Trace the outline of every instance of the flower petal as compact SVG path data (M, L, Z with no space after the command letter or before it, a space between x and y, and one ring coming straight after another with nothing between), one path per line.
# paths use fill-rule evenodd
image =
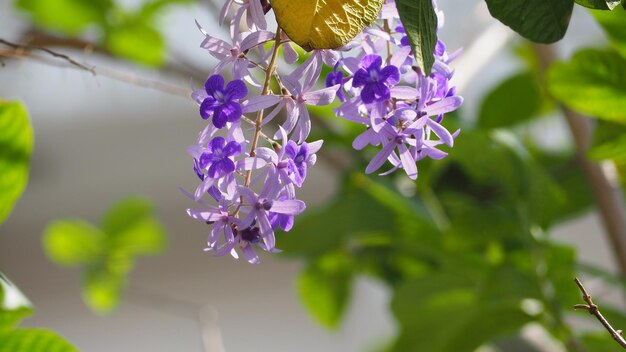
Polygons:
M274 200L270 211L275 213L291 215L295 215L299 214L305 210L306 205L303 201L295 199L290 200Z
M274 105L278 103L282 99L274 95L262 95L258 96L254 96L242 104L244 113L255 112L265 109Z
M223 91L224 83L224 79L221 75L217 74L214 74L209 77L205 83L205 88L208 94L213 96L215 92L221 92Z
M368 174L372 173L381 167L396 147L396 143L392 142L388 142L374 157L368 164L365 171Z

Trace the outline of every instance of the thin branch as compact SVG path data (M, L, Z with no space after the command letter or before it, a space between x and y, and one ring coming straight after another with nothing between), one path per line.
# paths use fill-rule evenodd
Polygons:
M49 49L44 47L22 44L14 43L0 38L0 43L17 50L30 51L36 50L44 52L54 57L62 59L66 61L70 64L86 71L91 72L95 77L95 71L94 67L89 67L78 62L70 57L66 55Z
M48 57L40 56L29 51L23 51L19 49L13 49L9 51L0 50L0 57L20 59L29 59L53 66L58 67L64 67L77 69L83 71L89 72L95 77L101 76L125 83L141 87L152 89L168 94L188 98L189 100L192 89L142 77L136 74L110 68L102 67L97 68L93 67L89 70L72 64L65 60L61 61L57 60L52 60Z
M598 320L611 335L614 340L624 349L626 349L626 340L623 338L621 330L615 330L611 325L601 313L597 305L594 304L591 297L579 279L575 277L574 281L583 295L582 298L587 304L578 304L574 305L574 309L585 309Z

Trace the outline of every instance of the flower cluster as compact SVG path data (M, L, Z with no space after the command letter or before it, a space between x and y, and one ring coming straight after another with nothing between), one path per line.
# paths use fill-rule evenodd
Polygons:
M392 167L384 175L401 168L412 180L417 177L416 162L425 157L440 159L447 154L437 148L442 144L452 146L456 133L451 134L441 124L444 114L458 108L462 101L449 82L453 72L447 64L456 56L447 54L444 44L439 41L435 53L436 61L432 73L427 76L414 67L414 59L393 1L387 0L379 19L350 43L336 50L315 50L300 60L293 44L280 28L270 32L264 14L270 9L260 0L228 0L221 11L220 25L230 18L230 37L228 41L214 37L198 25L205 38L200 46L219 61L202 89L194 90L192 97L198 103L200 116L209 122L199 135L196 143L188 148L199 183L193 193L184 192L201 206L187 210L190 216L211 226L206 249L218 255L230 254L237 259L241 255L250 263L260 263L255 248L276 253L275 230L289 231L294 223L294 217L305 209L305 203L296 197L296 191L305 182L308 167L313 166L323 141L306 142L312 127L308 105L327 105L338 99L341 103L335 110L337 116L364 125L364 131L352 143L356 150L372 144L381 148L364 171L371 173L379 169L388 161ZM286 69L277 70L279 47ZM329 66L332 71L320 82L323 65ZM276 125L268 125L277 117Z
M414 64L415 60L393 2L388 0L380 14L380 24L365 30L356 41L360 44L340 59L326 79L326 86L341 85L337 96L343 102L335 111L338 117L364 125L364 130L353 142L353 148L360 150L368 145L380 146L380 150L367 165L365 173L377 172L388 160L392 167L381 175L388 174L400 168L412 179L417 179L418 173L416 162L424 158L440 159L448 155L437 147L443 144L451 147L458 132L451 133L441 125L444 114L455 110L462 104L463 98L455 94L457 89L449 84L453 74L449 64L459 53L449 54L443 42L438 41L434 52L435 60L432 71L429 75L424 75ZM443 25L443 13L437 10L439 26ZM384 29L394 27L394 31Z

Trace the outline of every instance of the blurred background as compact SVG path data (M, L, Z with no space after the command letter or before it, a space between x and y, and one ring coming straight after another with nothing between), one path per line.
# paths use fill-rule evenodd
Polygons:
M39 52L33 57L3 58L0 68L0 97L7 100L20 99L28 108L35 135L29 184L7 221L0 228L0 268L31 301L37 311L23 325L54 329L83 351L380 351L411 325L397 313L412 294L398 297L401 283L447 267L439 257L465 251L501 264L525 249L509 239L523 237L505 206L495 206L504 191L480 186L492 181L475 173L456 158L442 170L425 161L416 188L397 177L359 179L365 160L348 149L353 131L340 128L325 146L300 195L312 213L290 233L278 235L278 247L286 250L286 255L261 256L262 264L255 266L229 257L217 258L203 252L208 228L186 216L185 209L193 204L180 193L179 187L193 189L196 180L186 150L205 123L198 117L196 104L188 98L190 79L198 85L216 63L199 45L203 38L194 19L215 36L228 38L224 28L218 28L216 6L206 1L173 3L156 12L151 22L161 39L155 40L150 32L135 32L147 52L162 44L162 54L140 54L89 49L56 39L78 37L84 42L101 43L101 31L95 25L79 31L54 29L28 5L36 2L1 0L0 5L0 38L13 42L34 40L33 45L51 47L97 70L96 76ZM304 296L310 311L316 303L301 292L308 287L298 275L324 261L324 256L369 246L352 239L326 246L325 233L336 234L336 222L356 223L369 210L343 212L348 201L367 183L377 183L404 199L416 199L416 209L428 209L426 188L442 194L443 211L454 224L457 214L467 214L476 224L463 223L462 228L495 227L488 233L460 234L471 241L447 247L451 234L440 245L419 237L407 240L428 248L448 248L441 253L424 255L417 263L403 261L403 254L365 250L347 258L350 274L332 272L332 280L352 282L345 297L340 292L335 313L309 313L297 296ZM108 207L129 195L142 195L153 201L157 216L168 232L168 248L160 255L138 259L117 311L101 316L88 308L81 299L81 269L56 266L44 253L41 236L50 221L65 218L81 218L96 224ZM447 21L439 36L451 51L464 47L464 54L452 65L457 69L454 81L465 100L462 111L449 121L463 128L458 145L449 153L486 159L478 162L508 168L487 148L476 147L483 137L471 131L479 129L485 96L511 75L529 70L524 52L530 46L490 15L483 1L439 1ZM561 246L577 260L608 275L618 272L600 220L588 195L569 211L529 227L541 249ZM556 207L567 208L570 194L589 194L589 190L565 176L581 171L566 171L573 149L569 129L553 105L530 112L539 117L513 126L496 126L501 141L514 134L535 156L537 170L545 170L552 183L568 188ZM509 337L490 347L494 351L565 351L561 336L546 328L540 319L530 318L501 335ZM606 46L605 36L588 11L576 5L566 37L555 46L560 57L567 58L580 46ZM622 301L619 292L599 280L590 280L587 288L618 307ZM491 294L500 297L517 288L516 273L507 275ZM526 203L546 214L546 190ZM142 0L117 0L119 7L130 13L144 5ZM377 233L399 228L393 211L388 224L381 222ZM596 326L575 316L564 318L578 328ZM533 303L533 293L519 293L518 302ZM376 190L371 192L373 200L359 200L378 210ZM317 239L323 244L310 252L303 248ZM338 213L332 222L325 212L328 208ZM570 263L564 277L580 268ZM522 338L527 344L503 345ZM564 164L560 174L549 167ZM334 130L317 132L326 139ZM413 347L398 350L438 351ZM411 227L431 232L429 225ZM503 199L520 199L524 196L506 195ZM570 286L574 298L579 296L574 284ZM332 125L332 116L321 117ZM426 321L430 310L423 307ZM453 198L452 194L470 194Z

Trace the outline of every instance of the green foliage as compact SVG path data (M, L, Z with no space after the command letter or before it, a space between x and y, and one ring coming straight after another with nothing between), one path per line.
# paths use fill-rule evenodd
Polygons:
M447 273L429 276L408 282L397 289L392 302L392 309L402 328L401 334L394 347L393 351L428 351L455 352L472 351L495 337L514 333L533 319L521 310L519 302L509 301L507 296L481 301L476 289L476 284L463 275L454 276Z
M479 115L479 127L492 128L512 126L529 120L537 116L541 106L542 98L541 93L538 87L534 74L528 72L524 72L515 75L508 78L487 94L482 103Z
M595 129L593 139L593 147L589 150L588 155L591 158L595 160L603 160L610 159L620 161L626 161L626 126L621 124L614 123L606 121L599 121Z
M79 220L63 220L56 221L47 226L43 239L43 245L51 259L58 264L66 266L71 266L85 264L92 264L99 261L104 254L103 242L105 239L105 235L101 230L85 221Z
M616 11L612 12L600 11L591 11L597 21L601 26L610 40L613 47L626 59L626 26L623 24L626 23L626 11Z
M591 207L592 197L572 154L553 155L539 149L530 142L505 129L511 127L503 123L497 130L464 128L451 154L445 160L420 163L420 175L413 198L403 195L388 178L367 177L357 173L345 178L343 186L335 201L326 208L311 212L296 224L293 233L280 240L287 254L306 258L307 265L298 282L301 299L312 315L324 325L334 327L338 322L346 305L345 284L338 284L343 279L349 282L354 275L367 274L386 282L393 291L392 308L401 331L392 348L397 351L472 351L479 346L517 334L527 322L537 322L559 339L566 340L571 337L563 323L561 308L576 303L579 298L572 280L575 274L575 251L569 247L555 244L542 234L554 225ZM346 257L344 265L330 265L323 271L318 267L327 255ZM523 305L525 301L535 301L536 311L526 311Z
M132 21L128 23L113 27L108 31L105 40L107 48L115 55L149 66L159 66L164 64L166 47L162 36L152 25L136 21Z
M95 28L100 35L100 42L106 50L112 54L144 65L157 67L163 65L166 60L166 48L165 41L156 24L158 17L163 14L168 6L193 2L195 0L153 0L147 1L133 11L127 10L117 2L109 0L17 0L16 6L30 15L33 22L41 28L57 32L64 35L75 36L83 34L86 30Z
M31 304L25 296L5 277L0 272L0 352L73 352L78 351L68 343L65 339L53 332L40 329L35 329L15 328L22 319L32 314L32 308Z
M0 352L76 352L79 351L75 348L62 337L56 333L48 330L39 329L21 328L23 329L18 329L7 335L0 335Z
M19 289L3 276L0 276L0 336L14 329L22 319L32 314L32 308L31 304L25 296L21 293Z
M83 295L88 305L95 311L101 313L109 312L117 307L126 284L127 277L134 265L136 257L142 255L155 255L161 253L166 247L166 234L162 226L154 216L151 203L141 198L130 198L115 205L104 215L100 228L81 220L58 220L48 225L43 238L44 249L52 261L65 266L78 266L82 268L84 281Z
M296 282L297 291L302 302L309 312L313 316L324 326L332 329L338 326L345 311L350 297L352 286L353 271L351 260L347 253L335 252L331 252L317 259L308 265L299 275Z
M348 185L341 197L339 197L331 204L324 209L314 210L304 214L302 219L298 219L297 232L281 239L281 247L286 255L295 255L318 256L334 249L348 241L363 235L388 231L388 219L392 218L393 213L377 202L369 195L361 191L355 186Z
M437 17L432 4L431 0L397 0L396 5L401 20L403 24L416 60L417 65L426 75L430 74L431 69L434 62L434 52L437 39Z
M620 0L575 0L576 3L582 6L593 9L604 10L612 10L616 7L620 5Z
M574 0L487 0L487 5L492 16L511 28L522 36L532 41L540 43L552 43L561 39L566 33L574 4Z
M593 117L626 124L626 60L613 51L604 51L592 49L578 51L568 62L557 62L550 67L547 77L548 89L555 98L574 110Z
M29 163L31 154L33 147L33 134L26 108L22 103L15 101L11 102L0 99L0 225L10 213L26 186L28 179Z
M70 35L77 35L93 24L105 24L107 20L107 13L112 9L114 4L112 0L92 0L88 1L82 0L17 0L16 6L30 14L33 21L36 25L55 31Z

